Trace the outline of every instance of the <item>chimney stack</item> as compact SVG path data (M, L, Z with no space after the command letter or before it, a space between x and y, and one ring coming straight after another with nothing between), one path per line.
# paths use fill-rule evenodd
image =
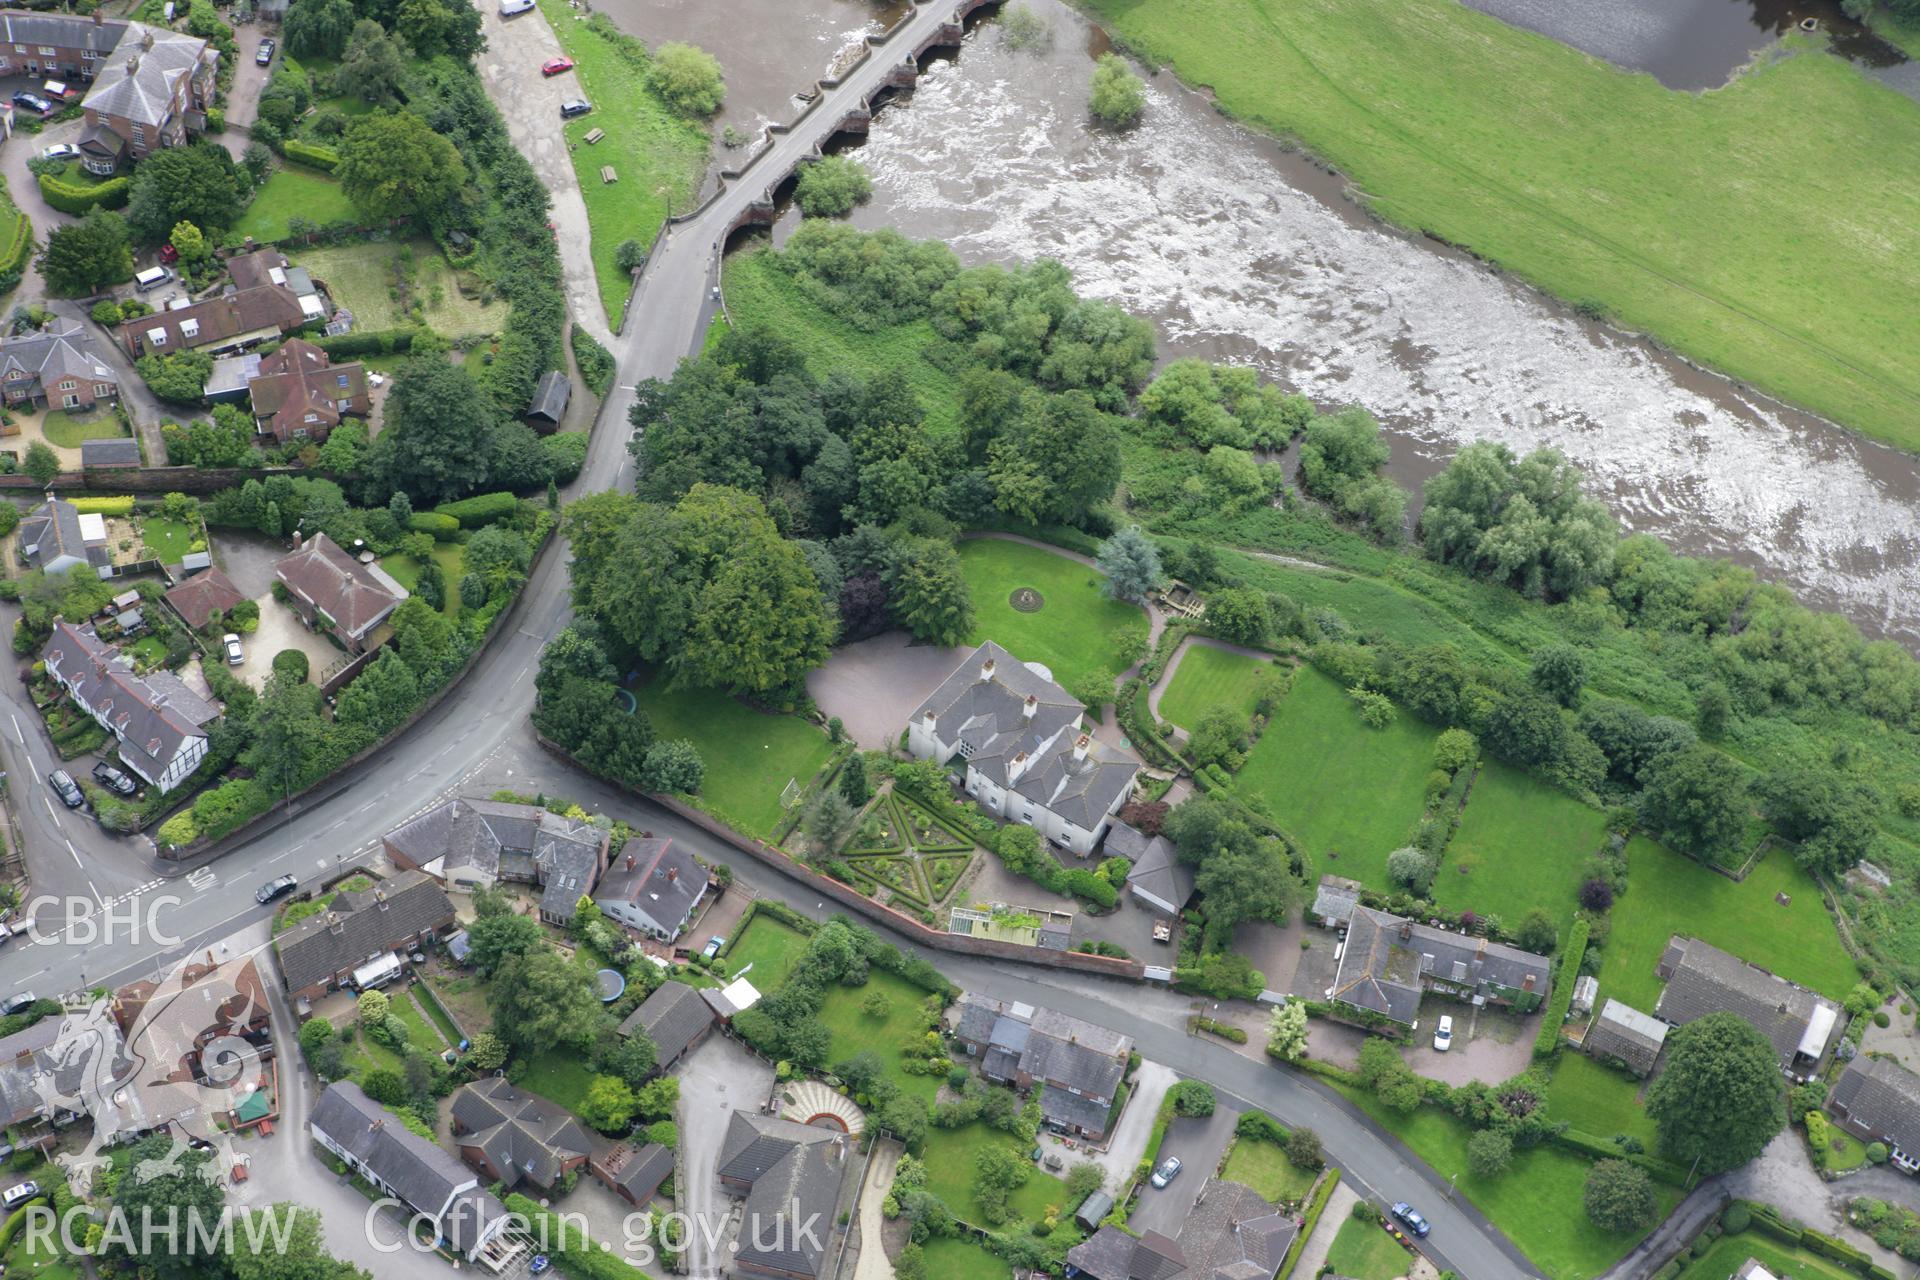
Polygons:
M678 871L677 866L669 866L666 870L666 878L670 883L677 881Z
M627 853L624 857L624 865L626 871L631 872L636 869L636 860L633 854Z
M1083 733L1075 740L1073 748L1073 759L1076 764L1084 762L1087 758L1090 748L1090 736Z
M992 679L995 671L995 660L991 657L987 657L980 669L979 679L984 682Z
M1403 920L1400 927L1399 936L1403 942L1411 941L1412 935L1412 923L1408 920Z
M1029 720L1033 719L1037 712L1038 702L1037 695L1029 694L1023 705L1023 716Z
M1522 991L1531 992L1535 989L1536 981L1536 974L1529 973L1524 976L1522 987Z

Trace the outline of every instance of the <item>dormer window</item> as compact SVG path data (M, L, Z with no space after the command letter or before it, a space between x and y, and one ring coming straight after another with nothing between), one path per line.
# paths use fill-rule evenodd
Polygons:
M167 343L167 334L165 328L154 328L147 332L147 340L150 345L156 347L164 347Z
M180 326L183 338L190 339L197 337L199 333L199 325L197 319L184 319Z

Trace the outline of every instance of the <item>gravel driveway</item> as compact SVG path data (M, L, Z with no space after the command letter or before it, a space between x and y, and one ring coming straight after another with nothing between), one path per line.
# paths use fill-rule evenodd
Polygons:
M759 1111L769 1097L773 1083L772 1068L725 1036L711 1035L682 1060L677 1070L681 1086L678 1116L682 1153L676 1186L677 1209L696 1223L686 1261L690 1275L714 1275L715 1262L705 1257L707 1240L733 1209L733 1201L721 1190L714 1171L733 1110Z
M825 665L807 673L807 690L826 715L840 717L850 737L864 749L880 750L896 742L916 709L958 666L971 650L914 644L906 632L891 632L837 649Z

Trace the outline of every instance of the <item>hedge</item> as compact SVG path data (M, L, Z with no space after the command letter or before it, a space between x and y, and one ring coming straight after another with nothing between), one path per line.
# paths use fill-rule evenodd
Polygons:
M1573 998L1573 988L1578 979L1590 929L1590 922L1582 917L1576 921L1571 929L1557 969L1551 999L1546 1009L1533 1051L1534 1059L1549 1059L1557 1053L1562 1029Z
M1805 1228L1783 1219L1770 1204L1736 1199L1733 1203L1749 1212L1752 1225L1780 1242L1838 1262L1849 1269L1875 1280L1894 1280L1894 1273L1875 1262L1869 1254L1845 1242L1810 1228Z
M1687 1180L1687 1169L1649 1154L1628 1152L1608 1138L1569 1128L1550 1134L1549 1140L1554 1144L1599 1159L1614 1159L1636 1164L1656 1180L1670 1185L1684 1187Z
M553 465L555 484L566 485L576 479L585 466L589 441L588 433L583 431L563 431L544 437L543 448Z
M435 509L435 514L453 518L462 528L475 529L506 519L519 510L519 500L513 493L504 491L480 494L450 503L443 504Z
M83 216L94 208L119 209L129 202L131 177L117 177L92 186L85 186L66 182L55 176L42 174L37 178L42 197L55 209L74 216Z
M330 146L289 138L282 143L281 153L284 158L292 162L330 173L336 168L340 159L338 151Z
M16 215L13 235L4 252L0 254L0 274L23 271L33 246L31 221L25 214L16 210Z
M94 513L113 516L129 516L132 512L135 500L132 495L81 497L70 499L79 514Z
M1340 1177L1340 1169L1329 1166L1314 1191L1304 1215L1301 1228L1288 1248L1276 1276L1276 1280L1288 1280L1297 1262L1307 1240L1311 1236Z
M452 517L433 512L414 512L409 519L409 527L412 531L428 533L440 542L456 542L460 524Z
M418 331L415 327L403 326L390 329L353 332L338 335L317 337L309 339L332 359L364 355L385 355L409 351Z
M527 1196L516 1193L505 1197L504 1205L511 1212L525 1219L538 1242L538 1249L550 1257L561 1272L578 1280L632 1280L637 1273L622 1254L604 1250L594 1242L578 1219L563 1218L542 1208Z

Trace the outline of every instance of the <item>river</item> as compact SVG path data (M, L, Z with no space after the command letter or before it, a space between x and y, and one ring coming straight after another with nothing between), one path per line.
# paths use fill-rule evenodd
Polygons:
M1342 182L1271 140L1231 124L1165 73L1151 80L1145 123L1121 137L1089 129L1085 112L1091 55L1105 46L1100 32L1056 0L1028 0L1053 28L1051 47L1040 54L1010 50L993 21L975 31L957 58L935 60L911 96L879 113L859 155L875 178L875 198L854 216L858 224L948 241L968 263L1052 255L1071 267L1083 292L1116 301L1156 323L1163 354L1245 363L1328 406L1358 401L1378 414L1393 445L1393 478L1414 489L1464 443L1490 437L1522 450L1553 444L1578 462L1626 528L1655 532L1686 554L1728 556L1855 620L1864 630L1920 648L1920 462L1694 368L1646 343L1607 329L1459 254L1372 222L1343 195ZM849 31L848 19L885 10L844 0L735 0L726 7L762 61L789 66L785 87L798 88L832 56L814 36ZM671 6L610 13L645 39L683 38Z

